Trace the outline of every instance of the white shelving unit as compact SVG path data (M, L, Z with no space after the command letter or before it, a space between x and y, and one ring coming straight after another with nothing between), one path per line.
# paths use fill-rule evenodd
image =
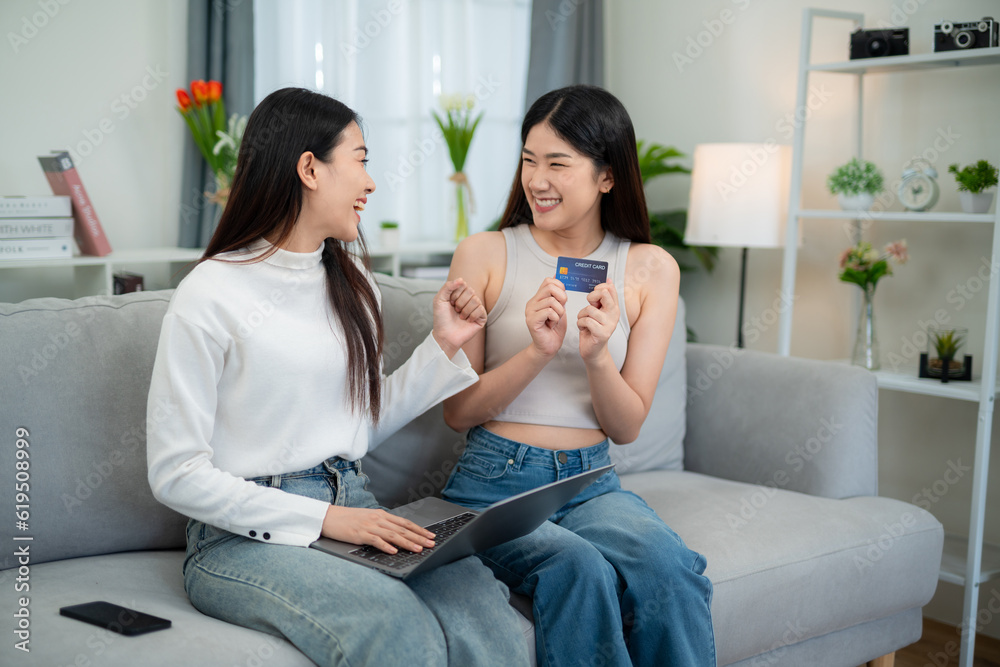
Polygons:
M413 243L402 243L397 247L389 249L374 245L369 248L369 253L374 265L379 260L387 260L390 266L392 275L397 277L401 275L402 262L405 257L420 258L432 255L452 255L457 247L456 242L444 241L425 241Z
M192 248L160 247L143 249L117 250L104 257L86 256L75 256L71 258L26 260L0 260L0 279L18 269L39 268L73 268L74 296L79 297L90 295L113 293L113 276L117 271L150 264L169 264L170 276L176 276L174 284L182 277L181 273L187 266L201 257L205 249ZM420 242L403 244L396 248L388 249L377 246L368 249L374 264L385 263L393 276L400 277L404 258L414 258L418 264L423 263L423 258L435 255L451 255L457 246L455 242Z
M203 253L203 249L168 247L114 251L105 257L85 256L76 256L69 258L38 260L0 260L0 269L5 274L17 269L36 268L59 268L72 267L74 271L74 290L77 297L98 294L113 294L113 273L127 268L145 264L166 264L170 266L171 275L184 269L186 265L199 259Z
M971 507L968 537L946 534L940 580L964 587L960 667L972 667L980 585L1000 576L1000 547L983 543L993 409L997 395L997 360L1000 319L1000 271L990 271L984 350L980 362L981 377L972 382L955 382L944 384L936 380L918 379L916 369L904 369L899 372L879 371L875 373L879 388L979 403ZM864 14L828 10L806 9L803 14L796 108L806 108L809 80L814 73L854 75L857 83L856 156L862 157L863 115L863 80L865 76L945 68L1000 65L1000 48L981 49L877 58L818 64L810 63L813 21L818 18L847 21L864 26ZM851 212L835 210L805 210L801 208L805 121L796 126L793 142L793 165L787 231L782 274L782 294L794 295L800 219L810 219L993 224L992 264L1000 262L1000 213L974 215L955 212ZM790 352L793 299L785 298L789 306L782 312L779 327L779 353L787 356Z

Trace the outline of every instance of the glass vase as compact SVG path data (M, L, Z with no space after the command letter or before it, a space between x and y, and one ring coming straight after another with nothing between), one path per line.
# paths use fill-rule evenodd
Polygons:
M463 180L454 182L455 198L454 212L456 222L454 239L457 243L469 235L469 198L466 191L467 185Z
M876 333L873 303L874 297L874 287L870 285L863 289L863 296L859 315L857 332L852 355L852 364L860 366L872 371L880 369L880 362L879 345Z

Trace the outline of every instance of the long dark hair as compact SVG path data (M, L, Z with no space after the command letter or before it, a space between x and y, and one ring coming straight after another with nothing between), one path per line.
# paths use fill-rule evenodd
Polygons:
M541 123L548 123L559 136L592 160L596 169L610 168L614 181L613 189L601 197L600 212L602 228L621 238L636 242L651 242L648 212L638 161L634 129L627 111L616 97L598 86L575 85L548 92L533 103L522 122L521 137L523 146L531 129ZM532 213L521 183L523 163L519 160L505 211L501 219L500 229L532 222Z
M328 163L347 126L359 122L357 114L345 105L328 96L301 88L285 88L269 94L250 114L241 144L229 198L217 228L201 260L214 259L221 253L242 249L262 237L272 241L275 247L263 255L240 262L260 261L268 257L289 238L302 208L302 185L297 173L297 163L302 153L310 151L321 161ZM359 269L344 243L328 237L323 244L322 261L326 271L328 296L332 311L340 322L347 344L349 397L354 410L367 410L373 422L378 422L381 404L381 359L384 331L376 295L365 273ZM367 249L359 230L359 249L365 269L370 269Z

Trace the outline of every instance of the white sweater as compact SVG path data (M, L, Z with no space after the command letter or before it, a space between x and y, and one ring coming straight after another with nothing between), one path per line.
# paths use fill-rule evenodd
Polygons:
M274 543L306 546L319 537L328 503L251 483L246 478L302 471L334 456L354 460L434 404L475 383L478 377L461 351L450 361L430 334L405 364L383 382L383 407L378 432L370 432L371 420L350 410L347 391L346 351L340 326L329 305L321 247L311 254L280 250L263 262L240 264L211 260L200 263L178 286L164 318L148 397L147 448L149 482L157 500L185 515L235 533ZM259 241L247 252L226 254L226 258L246 258L271 246Z

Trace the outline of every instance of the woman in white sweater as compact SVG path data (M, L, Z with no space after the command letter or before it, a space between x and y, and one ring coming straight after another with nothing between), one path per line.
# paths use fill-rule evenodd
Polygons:
M349 254L345 245L359 238L360 213L375 185L365 170L367 151L356 113L330 97L302 89L282 89L266 97L249 117L228 205L201 262L179 285L164 318L149 394L148 470L151 487L157 499L189 517L185 586L192 604L210 616L287 638L317 664L511 665L527 662L527 649L505 589L476 558L467 558L405 582L307 547L321 535L394 553L399 548L417 551L433 545L433 534L383 510L368 490L360 460L371 447L432 405L478 381L461 348L483 325L486 315L480 299L460 280L449 281L434 299L434 330L392 377L381 376L382 325L379 294L366 262Z

